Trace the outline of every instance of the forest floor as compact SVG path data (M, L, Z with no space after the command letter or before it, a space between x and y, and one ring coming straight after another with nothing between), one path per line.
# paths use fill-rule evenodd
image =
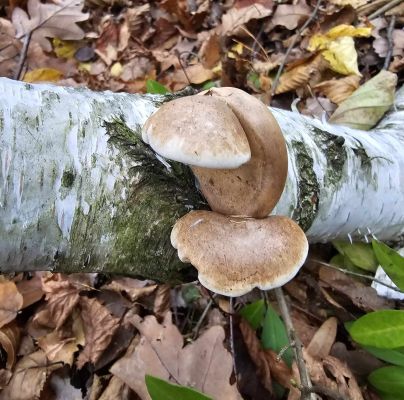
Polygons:
M404 352L395 352L395 363L386 356L359 345L350 337L349 324L364 315L377 311L402 309L402 301L380 297L371 285L378 261L367 236L362 244L338 243L311 247L308 259L297 277L278 292L257 290L233 300L212 294L197 282L174 286L129 278L96 274L62 274L39 273L2 276L0 280L0 389L0 400L152 399L283 399L316 398L310 392L323 399L404 399L404 385L401 394L385 393L372 373L385 367L385 360L404 368ZM288 109L318 118L327 118L357 89L384 69L397 74L399 87L403 83L404 57L404 2L383 0L282 1L268 0L165 0L149 2L132 0L0 0L0 76L31 82L51 82L58 85L135 93L162 93L179 90L190 85L203 89L219 86L233 86L246 90L271 106ZM194 388L208 397L173 386L168 386L153 377Z

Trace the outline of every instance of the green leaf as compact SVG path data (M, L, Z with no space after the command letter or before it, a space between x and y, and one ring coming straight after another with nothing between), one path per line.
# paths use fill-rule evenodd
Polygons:
M264 349L271 349L278 353L283 349L289 346L289 342L285 325L278 315L273 309L272 307L268 306L263 325L263 328L261 340ZM292 365L293 359L293 353L291 348L289 348L283 353L283 357L282 357L289 367Z
M264 300L261 299L255 302L245 306L239 311L240 315L249 322L249 323L254 330L261 326L265 313L265 309L266 309Z
M365 346L373 346L378 348L391 349L404 346L404 311L398 310L383 310L369 313L356 320L348 329L351 336L358 343Z
M372 242L373 249L378 261L386 273L390 278L397 286L400 290L404 290L404 258L397 252L392 249L388 246L381 242L374 240Z
M347 257L355 266L365 270L375 272L378 266L378 262L370 244L359 242L352 243L341 241L332 241L333 245L335 246L339 253Z
M208 90L214 87L216 87L216 86L215 82L211 81L208 81L204 83L202 87L203 90Z
M376 347L370 346L363 346L365 347L363 348L376 357L382 360L392 364L404 367L404 350L403 348L395 349L381 349Z
M154 80L150 79L149 78L146 82L146 87L147 93L154 94L165 94L170 92L165 86Z
M150 375L146 375L145 378L146 385L150 396L151 396L152 400L212 400L211 398L191 388L174 384L161 379Z
M386 367L383 367L374 371L369 375L368 379L371 384L377 389L383 393L390 394L395 396L395 400L404 400L404 368L396 366L390 366Z

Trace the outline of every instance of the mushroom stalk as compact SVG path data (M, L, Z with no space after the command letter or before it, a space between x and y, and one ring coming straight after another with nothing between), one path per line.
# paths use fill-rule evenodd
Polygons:
M32 85L0 78L0 263L2 271L42 270L119 272L163 280L178 277L178 271L183 267L170 243L170 231L175 221L190 210L205 208L188 167L161 159L139 141L140 127L165 98L161 96L135 95L64 88L47 85ZM370 133L330 125L286 111L271 109L280 126L288 146L289 172L285 190L275 210L277 214L289 215L303 227L312 243L338 238L360 237L371 232L381 239L395 238L404 232L404 210L400 204L404 194L403 176L404 172L404 89L397 93L396 108Z

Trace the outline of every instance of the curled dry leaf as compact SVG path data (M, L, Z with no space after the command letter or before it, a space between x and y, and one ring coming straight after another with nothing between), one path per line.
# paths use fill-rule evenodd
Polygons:
M352 75L339 79L335 79L324 81L316 85L314 89L325 95L328 99L337 104L339 104L347 98L359 87L360 77L357 75Z
M264 2L264 4L257 2L240 8L234 7L230 8L222 17L222 24L220 28L220 34L224 36L227 35L236 35L241 32L240 27L245 24L251 20L256 19L261 19L266 17L272 14L273 6L272 1L270 2Z
M293 390L295 390L291 384L293 377L292 371L282 359L278 359L277 354L273 351L269 349L264 350L255 332L248 323L243 319L242 319L239 326L245 343L251 358L257 367L258 373L264 386L267 390L272 391L272 387L271 374L276 381L286 388Z
M32 279L24 279L16 283L18 290L23 297L23 304L22 308L25 308L35 303L41 299L44 295L44 291L42 289L42 281L41 279L42 273L38 272L34 272Z
M0 283L0 327L5 325L14 320L17 315L18 311L22 308L23 304L23 296L19 292L15 283L11 281L1 280Z
M171 320L171 314L167 313L163 323L159 324L154 316L149 316L142 320L139 316L134 315L132 322L141 334L140 340L128 349L128 353L111 367L111 372L121 379L137 393L142 400L150 399L145 383L145 373L179 384L192 387L216 399L241 399L235 386L228 383L232 372L232 363L231 354L223 347L224 331L222 327L215 326L206 331L192 344L183 347L183 337Z
M1 347L7 354L6 369L11 370L14 365L16 361L16 357L18 349L20 342L20 330L16 323L14 322L2 327L0 330L0 343Z
M278 5L271 21L273 25L280 25L285 27L290 30L297 28L300 25L309 17L312 11L311 7L307 5L306 0L301 0L296 4L290 5L286 4L282 4Z
M171 285L167 284L160 284L157 288L156 294L153 307L153 312L159 319L164 317L166 313L170 310L171 302Z
M319 272L320 286L324 286L324 284L331 286L334 290L346 296L358 307L368 312L383 309L388 309L393 307L393 301L385 299L378 296L376 290L370 287L339 271L324 267L320 267Z
M37 341L38 345L45 353L49 361L56 363L59 362L72 366L74 358L74 353L79 349L78 345L84 346L85 342L84 335L83 324L78 312L76 311L73 315L73 321L70 329L60 330L55 330L48 334L39 338Z
M61 368L62 364L49 364L45 354L41 349L24 357L17 362L14 372L10 381L6 388L0 393L0 400L26 400L39 399L46 383L49 377L54 370Z
M80 354L77 362L77 366L79 369L83 367L86 362L89 362L95 364L110 343L113 336L119 325L119 318L113 317L107 309L97 299L93 298L81 297L80 302L82 309L82 318L85 323L84 327L85 335L85 346L83 350Z
M276 94L279 94L294 90L302 86L308 82L315 75L326 69L327 64L320 55L316 55L318 56L311 57L295 66L291 66L287 71L282 74L280 78L279 83L276 89Z
M34 323L51 328L60 329L79 301L79 293L80 289L67 277L61 274L50 274L42 277L42 288L46 295L45 299L47 302L44 306L34 317Z
M17 33L17 37L21 39L32 32L32 40L39 43L44 50L51 51L52 47L47 38L58 38L64 40L79 40L84 38L84 31L75 23L87 20L90 15L82 12L83 4L83 0L56 0L52 3L42 3L38 0L28 0L27 6L28 14L19 7L15 8L12 15L12 21Z
M126 294L130 299L133 302L141 298L142 297L147 296L154 292L157 287L157 284L150 284L150 281L141 280L125 277L120 278L115 278L108 284L103 286L102 289L106 289L120 293L122 292Z

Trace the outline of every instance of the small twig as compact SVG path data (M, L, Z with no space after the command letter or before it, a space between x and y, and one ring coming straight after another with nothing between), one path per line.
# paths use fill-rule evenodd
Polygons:
M198 321L193 330L193 339L196 339L197 337L202 324L207 314L213 303L213 302L212 298L210 298L207 304Z
M275 292L282 318L286 326L288 338L290 343L294 343L293 347L296 361L299 372L301 384L305 390L301 392L302 396L301 397L302 400L310 400L314 398L311 394L312 386L309 374L306 367L302 350L303 346L300 340L296 334L294 329L293 324L286 301L282 288L275 288Z
M294 342L290 342L289 344L280 349L280 351L278 353L276 358L278 362L281 361L282 358L286 351L290 349L291 348L292 348L297 344Z
M235 375L236 383L237 384L238 379L236 363L235 347L234 342L234 331L233 310L233 299L231 296L229 299L229 312L230 310L229 317L230 338L230 347L232 355L233 361L233 370Z
M189 85L192 85L191 81L182 62L181 55L184 53L178 53L177 51L177 57L181 68L187 80Z
M264 55L267 61L271 61L270 60L264 48L255 36L247 29L243 26L241 28L246 34L252 38L254 42L252 51L255 52L254 47L258 46L260 48ZM260 30L260 33L263 28L264 28L264 24L263 24Z
M383 69L387 70L390 64L391 58L393 53L394 45L393 38L392 36L396 20L396 16L393 15L390 20L390 23L387 32L388 49L385 60L384 64Z
M304 387L300 385L293 385L303 393L308 393L308 394L312 393L322 395L324 395L334 400L349 400L348 398L341 394L324 386L318 385L314 385L310 388Z
M310 16L306 21L302 27L298 29L295 35L286 52L282 62L279 68L275 77L271 93L274 97L278 84L279 84L279 80L284 68L290 53L294 47L296 43L298 38L300 37L303 32L314 19L316 16L321 4L322 0L317 0L316 6Z
M14 80L19 80L21 77L22 72L26 59L29 46L32 34L32 31L25 35L23 45L18 64L16 72L14 75Z
M402 2L404 0L393 0L391 1L368 16L368 19L371 20L376 18L385 12L389 10Z
M345 274L351 275L359 277L375 282L388 288L398 292L403 293L398 287L395 287L384 282L376 278L363 274L347 270L344 269L325 262L315 259L311 259L311 261L313 261L326 267L337 270Z

